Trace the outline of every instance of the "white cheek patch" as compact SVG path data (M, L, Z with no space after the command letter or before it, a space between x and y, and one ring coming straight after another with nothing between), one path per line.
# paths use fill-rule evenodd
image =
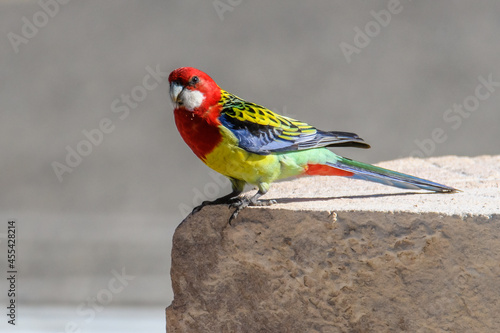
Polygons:
M197 108L201 105L205 98L204 94L199 91L195 90L191 90L185 89L183 93L182 94L182 103L187 110L192 111L196 108Z

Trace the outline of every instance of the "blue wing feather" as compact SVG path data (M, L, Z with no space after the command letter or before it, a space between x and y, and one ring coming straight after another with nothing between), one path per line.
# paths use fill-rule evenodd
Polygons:
M279 115L266 108L256 104L247 102L222 90L222 95L220 103L222 108L219 119L222 125L231 131L239 141L238 146L249 152L262 155L266 155L275 152L282 152L309 149L330 146L344 146L370 148L365 142L354 133L344 132L328 132L319 130L310 125L291 118Z

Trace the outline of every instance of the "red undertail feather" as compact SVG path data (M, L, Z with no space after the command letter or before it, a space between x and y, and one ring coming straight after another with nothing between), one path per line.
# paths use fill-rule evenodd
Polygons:
M344 176L348 177L354 175L354 173L335 168L327 165L317 164L308 164L305 169L305 174L313 176L313 175L328 176Z

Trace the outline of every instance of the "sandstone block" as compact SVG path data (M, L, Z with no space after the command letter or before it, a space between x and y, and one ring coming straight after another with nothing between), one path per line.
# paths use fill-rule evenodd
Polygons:
M387 162L379 165L426 178L462 189L461 193L445 194L405 191L370 183L334 177L304 178L274 185L265 197L279 200L275 206L244 209L230 227L227 223L231 211L225 206L206 207L180 224L174 235L171 273L175 299L167 309L167 332L439 332L497 332L500 322L500 157L483 156L475 158L459 157L430 158L425 160L409 159Z

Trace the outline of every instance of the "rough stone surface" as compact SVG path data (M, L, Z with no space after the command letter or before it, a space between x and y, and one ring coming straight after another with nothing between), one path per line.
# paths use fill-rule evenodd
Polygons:
M230 227L227 222L232 211L223 206L208 207L183 221L176 230L173 242L171 274L175 299L167 309L167 332L402 332L498 332L500 319L500 157L483 156L478 158L448 157L421 160L407 159L379 164L463 189L459 194L412 194L370 183L345 180L339 177L313 177L275 184L267 198L279 198L279 204L269 207L244 209Z

